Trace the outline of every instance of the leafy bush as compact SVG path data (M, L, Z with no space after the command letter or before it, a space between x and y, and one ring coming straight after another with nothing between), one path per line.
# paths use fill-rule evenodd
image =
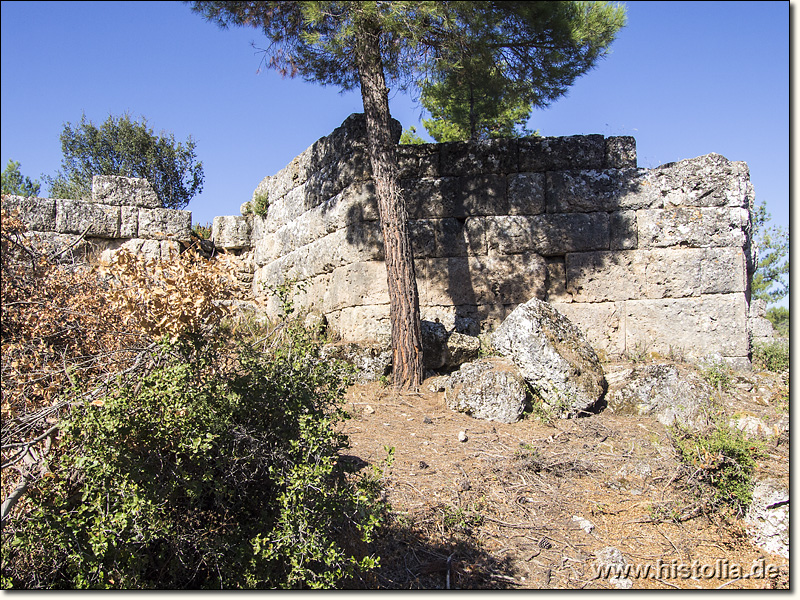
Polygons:
M723 360L713 360L707 362L702 368L702 374L705 380L715 389L719 391L727 391L733 385L733 380L730 367Z
M785 341L776 340L776 341L760 344L754 344L753 351L753 363L758 367L765 370L776 372L782 372L789 368L789 344Z
M13 493L27 491L2 526L3 586L19 588L330 588L377 563L371 556L358 558L383 515L374 476L356 477L338 454L348 443L338 424L347 417L341 402L352 368L319 356L319 345L295 322L278 323L257 348L241 338L237 344L219 335L219 296L226 294L223 269L186 253L170 264L150 263L123 253L96 278L94 292L119 327L151 342L136 346L138 360L111 378L86 377L61 386L47 400L72 408L48 433L47 446L55 448ZM14 445L35 454L37 437ZM6 461L7 420L3 418L4 466ZM44 413L19 413L25 421Z
M261 216L266 216L269 205L269 196L268 192L262 192L255 195L251 203L251 209L254 214Z
M0 176L0 181L2 190L2 194L7 194L25 196L37 196L40 190L40 186L39 182L23 175L20 171L20 162L9 160L5 169Z
M681 460L693 469L693 475L701 481L709 483L715 490L716 499L733 507L742 513L752 500L753 483L752 478L756 465L755 459L762 451L760 443L749 439L739 430L718 422L711 430L701 433L694 433L679 426L673 427L671 431L672 440Z

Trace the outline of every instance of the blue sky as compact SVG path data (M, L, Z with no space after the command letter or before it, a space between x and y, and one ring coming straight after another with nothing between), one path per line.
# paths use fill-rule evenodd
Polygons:
M205 170L205 190L189 204L195 224L209 222L214 216L237 214L263 176L274 174L315 140L329 133L351 113L361 111L361 95L281 77L267 69L257 73L261 59L250 43L261 43L257 30L220 30L179 2L1 2L2 118L0 160L4 168L9 158L21 162L23 173L33 178L57 172L61 159L59 135L65 122L78 122L83 112L96 123L127 111L136 117L145 116L154 129L172 131L180 141L192 134ZM758 204L765 199L775 225L789 226L789 2L669 2L626 2L629 23L612 46L612 53L549 108L533 112L530 126L549 136L580 134L631 135L637 138L639 166L648 167L714 152L749 164ZM419 125L420 110L409 97L397 92L391 99L392 113L404 126Z

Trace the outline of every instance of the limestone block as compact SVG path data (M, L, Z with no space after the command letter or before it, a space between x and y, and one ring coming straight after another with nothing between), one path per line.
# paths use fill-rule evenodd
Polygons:
M640 248L655 247L683 246L694 247L743 247L746 241L743 227L748 221L749 215L746 209L722 207L679 207L672 209L646 209L637 211L638 239Z
M161 208L161 203L151 185L146 179L101 175L94 175L92 182L92 202L102 204L116 206L133 206L143 208Z
M111 238L120 237L120 207L75 200L59 199L55 201L56 208L55 230L60 233L82 234L87 231L86 235L90 237Z
M367 345L347 342L324 345L321 350L321 355L323 359L333 358L350 363L356 368L356 380L361 383L377 381L391 372L392 360L392 350L390 346L374 344Z
M545 213L545 175L541 173L519 173L509 175L507 179L508 183L508 214L515 215L533 215Z
M518 139L519 155L519 171L524 172L539 172L565 170L594 169L602 169L605 157L605 141L602 135L579 135L564 137L530 137Z
M503 174L518 171L517 152L517 139L492 139L488 140L475 140L455 142L440 143L440 169L443 176L457 176L494 173L495 174Z
M636 211L618 211L609 213L609 224L610 246L610 250L628 250L638 248L638 234L636 216Z
M681 349L690 360L698 360L716 352L726 358L748 357L749 343L745 323L747 306L744 293L734 293L686 298L653 300L649 299L625 301L626 348L632 350L639 347L668 357L671 349Z
M637 160L636 141L634 137L630 136L612 136L605 139L605 168L615 168L620 169L637 167Z
M572 297L575 302L602 302L640 298L644 296L646 285L646 269L650 260L649 253L638 251L629 251L613 252L604 251L600 252L576 253L567 254L565 262L566 276L566 290Z
M543 258L535 254L529 253L506 257L462 257L440 258L417 261L418 284L421 303L428 305L440 305L517 304L525 301L532 297L544 297L546 293L547 266Z
M551 214L531 216L509 216L487 217L487 240L489 253L510 254L532 251L544 256L564 255L569 252L577 252L593 250L607 250L609 246L609 223L608 214L604 212L591 213Z
M756 483L753 493L753 500L747 511L745 518L748 534L755 545L770 553L776 554L785 558L789 559L790 537L790 517L789 502L790 496L789 489L785 482L775 479L766 478Z
M664 209L676 206L718 207L747 208L749 204L751 189L748 166L743 162L733 162L718 154L711 154L664 165L651 170L651 180L654 188L658 190L664 201Z
M19 214L19 217L28 229L38 231L52 231L56 229L56 200L45 198L17 196L2 194L2 209L8 211L12 216L16 210Z
M402 144L397 146L397 154L399 173L399 178L439 177L440 173L439 148L438 144Z
M413 252L415 259L458 256L466 256L468 251L467 231L464 222L451 218L446 219L421 219L408 221L412 242Z
M583 303L552 302L553 307L564 315L582 331L593 348L599 353L603 353L607 357L619 357L625 353L625 302Z
M138 235L139 219L139 211L138 207L122 206L120 208L120 227L119 236L122 238L136 238Z
M212 226L212 238L216 247L226 249L234 249L249 248L251 245L252 226L250 217L240 216L220 216L214 218Z
M448 207L444 204L443 187L448 187L451 178L440 178L422 177L420 178L406 179L401 181L404 196L406 201L409 218L413 219L430 218L442 218L450 216Z
M340 310L344 308L371 305L389 305L389 300L386 268L383 262L374 261L370 262L361 262L339 267L333 270L323 301L323 312L327 313Z
M541 400L559 416L571 416L590 409L602 398L607 386L599 359L581 331L563 315L546 302L532 299L514 310L491 336L491 343L502 355L510 358Z
M702 376L694 369L673 364L648 364L635 366L624 373L624 377L614 377L606 396L609 410L624 415L651 416L666 427L677 423L697 431L701 430L708 426L708 417L712 413L711 400L713 391Z
M606 169L604 170L560 171L547 173L547 213L557 213L632 210L646 208L660 208L662 204L661 197L650 183L648 169Z
M191 212L172 209L150 209L140 208L138 218L138 236L145 239L191 241Z
M490 215L507 215L509 211L507 196L507 182L505 176L490 174L447 178L442 180L442 203L447 212L444 216L459 218Z
M380 344L391 343L391 324L389 312L389 304L353 307L349 307L326 314L330 329L339 335L343 341L379 343Z
M548 257L546 261L547 268L546 297L543 299L550 303L557 302L572 302L572 295L568 293L566 285L567 281L566 276L565 257Z
M448 378L445 384L445 400L449 409L466 413L474 418L507 423L513 423L520 419L526 405L527 393L525 381L513 364L509 361L497 358L485 358L474 362L465 364Z
M114 254L122 249L128 250L134 255L144 258L145 260L164 261L174 261L180 255L180 245L177 241L171 240L162 240L134 238L126 241L119 246L103 251L100 258L104 262L110 262Z

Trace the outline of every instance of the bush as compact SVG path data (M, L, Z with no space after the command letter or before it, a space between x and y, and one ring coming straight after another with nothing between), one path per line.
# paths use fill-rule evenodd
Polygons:
M158 344L139 354L139 361L111 381L88 377L62 387L52 400L73 405L69 415L58 423L52 446L58 449L49 455L2 529L2 577L6 588L330 588L377 564L373 557L358 558L382 516L374 477L357 478L338 457L347 442L338 425L347 417L341 403L352 369L340 362L320 359L318 344L297 324L287 321L275 325L269 340L259 339L259 350L240 338L237 344L218 335L219 316L211 301L220 290L222 274L197 257L185 255L169 265L148 263L124 254L105 270L95 290L123 326ZM197 309L186 306L188 295Z
M776 372L783 372L789 368L789 353L790 349L787 341L776 340L776 341L760 344L761 343L754 344L753 351L753 364L764 370Z
M762 451L760 443L749 439L739 430L719 422L707 432L694 433L677 425L671 429L672 440L681 460L693 468L693 474L701 481L708 483L714 488L716 500L732 506L742 515L752 499L753 482L752 478L756 465L755 459Z

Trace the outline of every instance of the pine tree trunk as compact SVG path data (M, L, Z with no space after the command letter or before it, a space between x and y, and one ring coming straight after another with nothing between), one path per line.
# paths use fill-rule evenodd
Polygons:
M396 148L391 135L391 119L388 102L388 94L381 59L378 32L364 34L362 49L359 53L359 72L366 124L368 150L376 192L383 236L389 295L393 359L393 384L398 389L418 389L423 377L423 357L420 322L419 300L405 198L399 186Z

